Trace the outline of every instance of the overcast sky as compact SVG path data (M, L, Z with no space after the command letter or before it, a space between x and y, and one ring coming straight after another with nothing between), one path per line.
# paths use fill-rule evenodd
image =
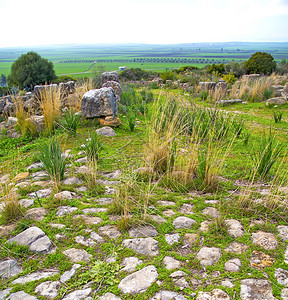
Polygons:
M78 43L92 44L103 43L153 43L157 44L170 43L219 42L238 41L261 42L288 42L288 0L170 0L50 0L46 1L36 0L0 0L0 24L1 28L0 47Z

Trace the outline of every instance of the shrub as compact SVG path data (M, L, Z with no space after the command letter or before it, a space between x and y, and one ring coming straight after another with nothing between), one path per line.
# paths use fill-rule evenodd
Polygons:
M75 115L74 111L73 109L69 109L64 112L61 122L60 122L63 129L70 135L71 135L75 136L76 134L77 129L79 125L80 119L80 115Z
M221 64L213 64L210 66L208 66L207 72L211 74L216 74L216 73L220 75L224 74L225 72L225 67L223 63Z
M32 51L22 55L12 64L11 69L11 73L7 79L9 85L15 85L22 89L24 88L30 90L36 85L50 83L57 79L54 69L53 63L48 61L48 60L43 58L38 54Z
M273 56L272 55L265 52L255 52L245 63L245 69L246 67L248 73L251 74L255 73L268 75L275 71L276 67L276 61L275 61Z
M229 75L223 75L223 81L224 79L226 83L230 85L234 84L236 81L237 80L234 74L232 73L227 74Z
M139 81L143 79L149 79L149 77L153 74L150 72L146 71L139 68L131 68L129 69L124 70L120 72L119 73L119 79L123 80L132 81Z
M54 139L51 139L51 141L40 146L38 159L43 163L44 167L51 179L52 180L57 184L62 180L63 180L65 171L66 170L67 158L63 157L61 151L59 142Z

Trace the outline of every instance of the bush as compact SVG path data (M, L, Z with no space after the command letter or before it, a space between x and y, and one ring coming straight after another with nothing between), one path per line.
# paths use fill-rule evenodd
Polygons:
M208 66L207 72L211 74L215 74L216 73L220 75L224 74L225 72L225 67L223 63L221 64L213 64L210 66Z
M8 76L7 80L10 86L15 85L21 89L26 88L24 89L31 90L36 85L42 85L40 84L50 83L57 79L54 69L53 63L48 61L48 60L43 58L38 54L32 51L22 55L11 65L11 74Z
M74 111L73 109L69 109L65 111L62 118L61 123L62 128L70 135L71 135L75 136L76 134L77 129L79 125L80 119L80 115L75 115Z
M120 80L133 81L139 81L143 79L147 80L148 79L151 77L152 73L150 72L148 72L139 68L132 68L124 70L120 72L119 73L119 78Z
M245 67L247 70L248 74L252 74L255 73L268 75L275 71L276 67L276 63L272 55L265 52L257 52L251 56L248 61L245 62Z
M234 74L232 73L230 73L226 75L223 75L223 79L227 84L231 85L235 83L236 82L236 78Z

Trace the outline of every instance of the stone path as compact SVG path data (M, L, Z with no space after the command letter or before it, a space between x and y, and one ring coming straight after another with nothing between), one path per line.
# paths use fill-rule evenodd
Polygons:
M10 257L0 260L0 275L3 283L0 292L0 299L39 299L40 296L46 299L76 299L93 299L95 295L102 299L131 299L138 294L143 295L143 299L198 299L240 299L244 300L263 299L288 299L288 225L276 225L270 233L260 221L249 221L223 216L220 201L200 199L202 208L197 210L197 202L192 194L182 203L165 199L158 201L154 213L150 213L151 224L133 226L127 231L120 231L117 226L119 218L109 211L115 197L114 191L121 182L121 170L99 173L98 184L105 186L112 196L86 197L85 192L75 191L80 185L85 187L85 181L76 177L73 170L62 183L66 187L74 187L74 191L62 190L55 194L49 181L44 189L40 183L47 179L47 174L41 170L42 166L38 162L26 168L33 174L19 182L24 186L31 186L40 180L39 189L26 195L19 203L26 208L26 217L31 220L31 226L13 235L14 225L0 226L0 236L5 238L10 248L19 245L27 246L31 260L58 252L70 261L72 265L64 269L50 269L39 264L39 269L29 273L23 260L13 257L13 250ZM117 280L113 286L114 294L108 285L93 285L93 281L80 283L73 288L71 284L77 282L83 273L91 268L98 259L108 265L118 265L119 269L116 274ZM210 234L213 223L219 218L224 218L228 233L220 243L214 241ZM37 197L60 203L53 208L41 207ZM77 167L90 172L85 165L86 159L76 159ZM33 283L34 288L28 294L24 286L28 283ZM277 285L278 292L272 289L273 285ZM12 290L17 283L17 290ZM64 294L62 290L69 287Z

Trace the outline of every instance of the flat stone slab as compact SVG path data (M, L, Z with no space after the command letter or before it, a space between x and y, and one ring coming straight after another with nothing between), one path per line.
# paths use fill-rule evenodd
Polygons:
M96 133L99 135L110 137L116 136L116 132L110 127L108 126L104 126L106 127L103 127L99 129L96 130Z
M44 236L38 239L29 246L29 250L32 252L41 254L45 254L50 252L50 249L52 245L52 243L48 237L47 235Z
M262 270L267 267L269 267L273 265L275 261L272 257L265 253L260 251L253 251L251 254L250 262L250 266L253 268L260 270Z
M59 289L60 289L61 285L62 284L58 281L47 281L42 283L35 288L35 292L40 294L42 296L47 298L48 299L52 299L56 297L57 297Z
M245 235L243 234L245 233L243 225L237 220L233 219L229 219L231 220L226 220L225 222L228 227L228 231L229 235L230 235L235 238Z
M172 244L177 243L180 241L180 235L177 233L173 234L165 234L165 238L166 242L170 245L174 245Z
M181 266L181 262L177 260L170 256L165 256L163 260L163 262L167 270L179 269Z
M267 250L272 250L277 248L278 244L278 242L274 234L261 231L254 233L252 233L252 243L260 246Z
M120 300L122 299L118 297L111 293L106 293L105 295L101 296L100 296L99 300Z
M109 197L102 197L104 198L99 198L94 200L94 202L96 202L100 205L108 205L112 203L113 203L114 199Z
M79 244L81 244L87 247L93 246L97 243L92 239L90 238L86 238L83 236L76 236L75 238L75 242Z
M278 228L277 229L279 233L278 236L285 241L288 241L288 226L280 225L276 227Z
M168 300L172 299L179 300L183 300L188 299L182 295L181 295L176 292L166 290L162 290L154 295L151 300Z
M202 247L198 253L197 253L196 257L200 262L201 266L209 266L213 265L217 262L218 262L221 256L221 249L214 247Z
M24 207L27 208L33 205L34 205L34 199L22 199L18 201L19 204Z
M36 221L43 221L45 217L45 215L49 212L44 208L40 207L36 207L28 210L27 211L25 215L30 218ZM33 199L32 201L34 201Z
M30 274L23 276L20 277L13 281L12 284L25 284L29 282L35 281L46 278L53 276L59 273L58 269L56 272L56 270L54 271L50 271L34 272Z
M98 208L92 207L94 208L87 208L82 210L83 213L86 214L91 214L96 213L94 214L105 212L109 211L108 210L107 208Z
M194 213L193 211L194 205L186 203L185 203L179 208L178 212L182 213L183 214L190 215Z
M64 200L71 200L77 198L77 194L73 192L67 191L62 191L60 192L55 194L53 198L55 199Z
M79 179L80 178L74 177L71 177L67 178L61 182L65 185L81 185L85 182L84 181Z
M215 299L224 300L230 300L230 298L228 294L224 291L220 289L215 289L211 291L213 292L207 292L199 291L198 295L196 299L197 300L217 300Z
M118 230L116 226L112 225L106 225L98 228L98 232L101 234L106 235L110 238L112 239L116 239L118 237L122 235L120 231Z
M212 207L206 207L202 212L202 214L209 216L212 218L220 218L221 216L221 214L216 208Z
M237 272L239 271L242 264L241 265L241 260L237 258L233 258L235 259L231 259L225 263L225 270L229 272Z
M67 214L75 212L78 208L77 207L65 206L60 206L59 208L58 206L58 211L56 212L56 216L63 216Z
M134 272L139 264L143 263L143 261L138 259L137 257L125 257L121 265L122 266L124 266L125 267L121 269L121 271L125 271L129 273Z
M129 230L129 236L133 238L144 237L156 237L158 234L157 230L154 227L150 226L139 226L139 227Z
M224 249L225 252L229 252L237 254L241 254L247 251L249 247L248 246L248 245L242 243L236 242L232 242L232 243L228 245L228 247Z
M154 240L153 238L149 237L150 238L145 238L127 239L122 242L122 244L123 246L128 248L138 253L150 256L154 256L159 254L158 245L158 241Z
M275 275L274 273L276 279L278 283L285 286L286 287L288 287L288 271L281 268L277 268L275 271Z
M182 229L191 228L196 222L196 221L190 218L183 216L179 216L181 217L177 217L173 222L174 227L177 229Z
M8 298L6 299L9 300L37 300L37 298L36 297L26 293L24 291L20 291L15 293L10 294Z
M8 259L10 260L0 261L0 277L3 278L10 278L15 276L22 272L22 267L18 265L17 261L12 259Z
M99 224L103 221L100 217L96 217L83 215L78 215L74 217L81 218L82 218L86 224L91 225L95 225Z
M82 261L89 262L92 256L92 255L88 253L85 250L81 249L71 248L64 251L63 250L63 254L67 256L72 262L80 262Z
M39 190L35 192L33 192L27 195L29 197L33 199L33 198L37 198L38 195L38 198L45 198L49 197L52 193L51 189L42 189L40 190ZM37 197L36 195L37 193Z
M197 234L193 233L185 233L183 237L183 244L184 246L187 245L191 247L197 243L198 241L199 236Z
M162 217L158 215L147 215L151 220L159 224L161 224L167 222L167 220Z
M78 268L82 267L81 266L80 264L74 264L71 269L72 270L66 271L60 276L60 282L63 283L64 283L71 279L75 274Z
M276 300L272 293L272 289L271 284L268 280L262 279L246 279L241 281L241 285L240 296L242 300Z
M91 292L93 290L90 288L86 288L88 289L77 290L73 292L70 293L63 298L61 299L64 300L82 300L87 299L87 298Z
M38 163L34 163L30 165L27 167L26 168L27 171L35 169L42 168L44 167L43 163L39 162Z
M158 275L156 267L152 265L151 265L144 268L143 269L129 275L120 281L118 287L122 292L123 293L135 294L143 292L155 282L158 277Z

